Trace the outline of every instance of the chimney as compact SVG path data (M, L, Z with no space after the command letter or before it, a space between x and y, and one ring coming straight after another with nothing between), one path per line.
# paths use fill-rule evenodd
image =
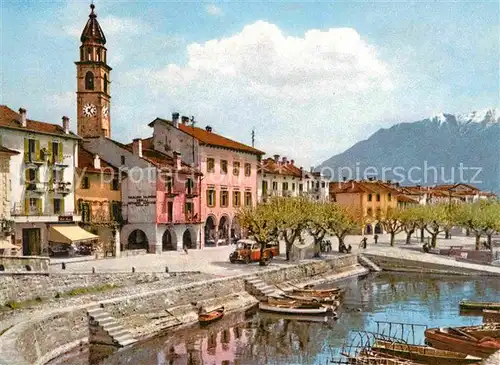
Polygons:
M69 118L67 116L63 116L62 119L62 125L65 134L69 134Z
M176 127L178 126L179 118L179 113L175 112L176 113L172 113L172 124L175 128Z
M293 158L290 162L291 165L294 166L294 161Z
M344 183L345 182L347 181L347 177L345 176L344 175L342 179Z
M182 168L181 153L176 151L173 152L175 168L178 170L180 170Z
M181 118L182 124L187 125L189 121L189 117L185 116L182 116Z
M20 108L19 111L21 118L21 125L22 127L26 127L27 125L27 113L26 109L22 108Z
M212 132L212 127L208 125L205 127L205 130L210 133Z
M285 165L287 164L287 158L288 157L284 156L282 158L282 164Z
M274 160L277 164L279 161L279 159L280 155L278 154L276 154L272 157L274 157Z
M142 140L139 138L137 138L133 140L133 154L137 155L140 157L142 157L143 156L142 151Z
M94 157L94 168L97 169L101 169L101 166L100 159L99 155L96 154Z

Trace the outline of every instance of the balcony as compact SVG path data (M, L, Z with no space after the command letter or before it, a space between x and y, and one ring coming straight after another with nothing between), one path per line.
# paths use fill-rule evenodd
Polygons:
M37 182L33 183L28 183L26 186L26 190L32 192L39 194L43 194L46 190L46 184L44 183Z
M48 190L57 194L66 195L70 193L71 191L70 187L68 187L72 184L70 182L66 182L58 181L59 182L54 182L52 188Z
M196 224L201 223L200 218L201 217L197 214L188 214L190 213L186 214L185 215L184 219L178 219L171 221L169 221L169 223L178 224Z
M40 154L37 159L37 155L36 152L25 152L25 164L28 166L37 166L41 165L45 163L45 161L43 153L40 153Z

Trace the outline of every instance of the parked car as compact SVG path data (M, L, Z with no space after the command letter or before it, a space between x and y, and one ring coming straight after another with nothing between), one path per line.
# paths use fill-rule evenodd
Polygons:
M246 263L255 262L259 262L261 259L261 251L260 244L252 240L244 239L240 239L237 243L235 251L229 255L229 259L231 263L242 262ZM272 259L273 257L272 249L267 247L264 251L264 259L267 261Z
M76 251L76 247L73 245L75 244L54 243L50 243L48 248L49 256L66 256L73 257Z

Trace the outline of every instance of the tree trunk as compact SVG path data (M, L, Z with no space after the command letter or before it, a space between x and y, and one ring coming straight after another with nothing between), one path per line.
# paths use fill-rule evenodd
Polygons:
M436 248L437 244L437 239L438 233L432 233L431 236L431 246L432 248Z
M492 238L493 232L489 233L487 235L487 241L488 245L490 248L491 250L492 248Z
M470 236L470 232L469 228L466 228L466 236L469 237Z
M409 245L411 242L411 237L414 231L415 230L409 230L411 231L407 231L406 240L406 242L405 243Z
M291 244L288 240L285 240L286 246L286 261L289 261L290 259L290 255L292 246L292 242Z
M340 253L340 249L343 245L344 247L344 236L338 235L337 236L339 244L339 251Z
M423 227L421 228L420 229L420 242L423 243L424 243L424 232L425 232Z
M261 243L260 246L260 256L259 265L261 266L265 266L266 264L264 258L264 253L266 245L266 243Z
M391 232L390 233L390 246L394 246L395 236L395 232L393 231Z
M445 229L445 239L449 239L450 237L450 229Z
M475 250L480 250L480 242L481 234L477 234L476 232L475 239Z

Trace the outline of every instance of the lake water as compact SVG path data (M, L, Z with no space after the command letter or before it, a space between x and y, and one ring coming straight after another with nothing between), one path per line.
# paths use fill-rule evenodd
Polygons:
M339 359L341 351L348 351L373 339L373 332L400 337L409 342L423 343L425 326L432 327L482 324L482 316L459 316L458 302L462 299L489 301L493 300L500 301L500 280L496 278L439 277L430 275L396 274L383 273L376 276L334 283L346 289L337 321L332 318L317 318L285 319L278 315L262 313L255 310L227 315L220 321L204 328L196 325L115 353L101 363L109 365L154 365L219 364L223 365L238 364L326 364ZM51 364L89 365L87 350L55 360Z

